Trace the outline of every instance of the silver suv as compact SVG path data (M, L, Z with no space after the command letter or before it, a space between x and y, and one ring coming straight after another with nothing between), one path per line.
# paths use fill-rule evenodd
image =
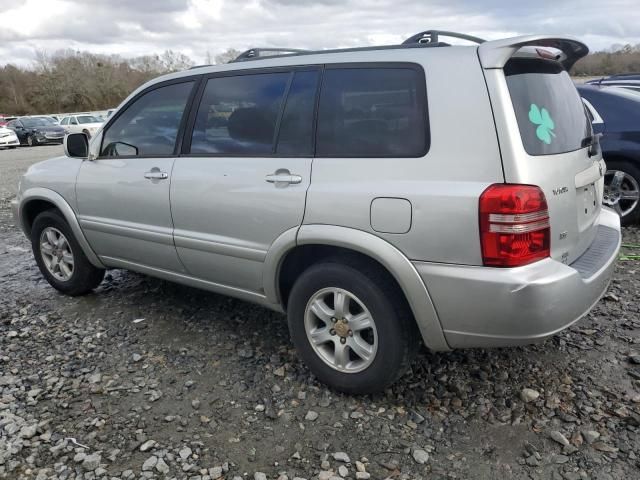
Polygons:
M345 392L376 392L400 378L421 341L431 350L516 345L539 341L573 324L590 310L606 289L621 242L619 217L602 206L604 162L579 96L566 70L589 50L574 39L528 36L488 42L449 32L428 31L416 35L401 45L316 52L274 52L252 49L230 64L201 67L161 77L144 85L128 97L90 141L81 133L66 136L64 156L33 165L23 178L14 206L16 219L31 240L36 261L47 282L67 295L83 295L99 285L107 268L123 268L250 301L287 313L291 337L302 359L320 380ZM444 33L479 42L471 46L452 46L439 39Z

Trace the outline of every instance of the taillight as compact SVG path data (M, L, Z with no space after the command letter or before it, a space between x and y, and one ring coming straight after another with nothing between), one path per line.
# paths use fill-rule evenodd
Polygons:
M487 188L480 197L479 206L481 244L484 266L513 267L525 265L550 256L550 231L548 207L544 194L538 186L511 184L494 184Z

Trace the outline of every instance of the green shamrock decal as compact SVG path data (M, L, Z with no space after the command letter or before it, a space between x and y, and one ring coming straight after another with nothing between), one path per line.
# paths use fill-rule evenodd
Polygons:
M553 131L555 125L548 111L544 108L540 108L535 104L531 104L529 115L529 120L535 125L537 125L536 134L539 140L548 145L552 142L552 137L556 136Z

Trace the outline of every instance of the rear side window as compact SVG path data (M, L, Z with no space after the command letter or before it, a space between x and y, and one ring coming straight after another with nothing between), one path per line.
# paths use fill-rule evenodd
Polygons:
M280 114L285 93L291 74L286 72L222 77L209 79L199 106L193 131L190 152L197 154L223 154L272 155L278 118Z
M568 74L557 62L539 59L512 58L504 68L507 84L514 108L522 141L526 152L530 155L547 155L563 153L577 150L585 146L585 142L592 134L592 127L580 97Z
M101 153L102 157L149 155L169 155L173 154L182 117L194 83L190 81L157 88L146 93L131 103L124 111L107 129L104 135Z
M429 141L427 119L425 83L423 74L419 69L395 67L391 68L328 68L324 74L318 115L317 156L342 157L419 157L426 153Z

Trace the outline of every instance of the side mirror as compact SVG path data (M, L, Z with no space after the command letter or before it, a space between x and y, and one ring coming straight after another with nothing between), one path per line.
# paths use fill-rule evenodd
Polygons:
M65 136L64 141L64 151L66 156L74 158L88 158L89 144L87 135L83 133L73 133Z

